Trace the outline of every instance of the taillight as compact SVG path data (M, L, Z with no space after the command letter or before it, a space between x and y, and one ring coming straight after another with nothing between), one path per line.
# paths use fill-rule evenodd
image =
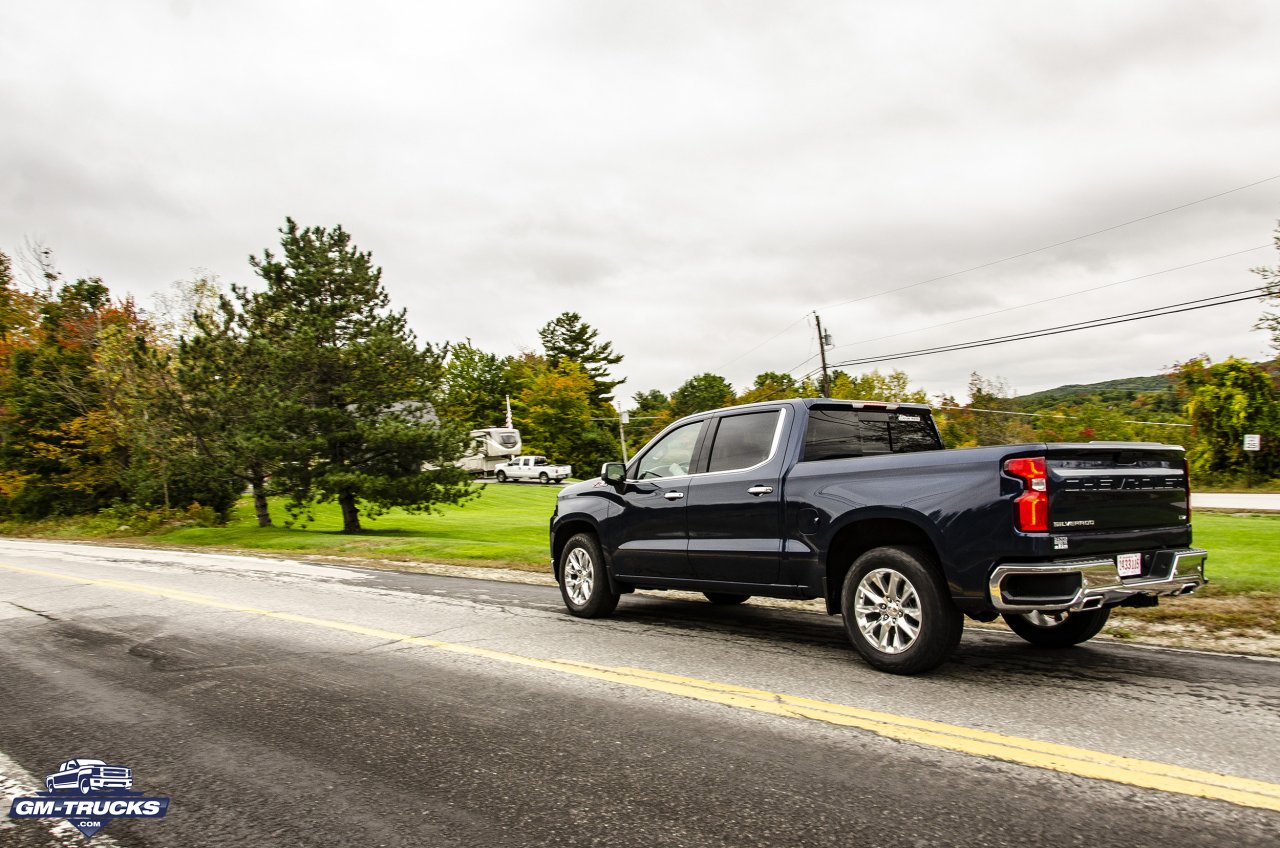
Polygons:
M1191 489L1190 480L1189 461L1184 458L1182 462L1184 474L1184 483L1186 498L1187 520L1190 524L1191 516Z
M1045 457L1031 457L1010 459L1006 460L1003 467L1005 472L1022 480L1024 485L1024 492L1015 501L1017 508L1017 528L1024 532L1047 532L1049 528L1048 519L1049 496L1047 489L1047 472Z

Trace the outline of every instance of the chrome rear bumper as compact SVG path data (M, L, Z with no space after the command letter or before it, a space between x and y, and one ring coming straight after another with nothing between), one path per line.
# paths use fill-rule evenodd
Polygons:
M1189 594L1205 584L1204 567L1207 551L1200 549L1154 551L1144 576L1123 578L1119 576L1115 559L1110 557L1096 557L1040 563L1009 563L994 568L988 584L992 606L999 612L1051 612L1088 610L1116 604L1137 595L1162 596ZM1053 581L1052 591L1032 591L1008 583L1010 577L1056 577L1061 578Z

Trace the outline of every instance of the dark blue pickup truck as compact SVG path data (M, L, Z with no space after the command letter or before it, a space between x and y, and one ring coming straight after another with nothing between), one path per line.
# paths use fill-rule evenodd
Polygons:
M1073 646L1098 634L1115 606L1153 606L1160 596L1186 594L1203 585L1206 551L1192 547L1187 470L1182 447L1149 443L1109 442L1036 444L945 450L927 405L796 399L722 409L687 417L667 427L627 464L607 463L601 477L565 488L559 495L550 528L552 563L566 606L575 616L596 617L612 614L621 596L638 588L695 590L717 604L738 604L753 596L825 600L829 614L841 614L853 645L873 667L900 674L920 673L943 662L959 642L964 616L987 622L1002 614L1011 629L1036 646Z

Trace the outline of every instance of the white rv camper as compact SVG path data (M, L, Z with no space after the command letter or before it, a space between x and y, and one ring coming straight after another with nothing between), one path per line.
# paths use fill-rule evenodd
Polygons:
M474 430L470 432L471 441L466 454L456 462L458 466L467 470L477 477L491 476L497 466L520 454L522 444L519 430L507 427Z

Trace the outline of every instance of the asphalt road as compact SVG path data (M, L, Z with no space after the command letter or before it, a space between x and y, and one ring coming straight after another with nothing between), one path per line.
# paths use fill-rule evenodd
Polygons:
M1098 643L1061 653L1036 650L1003 633L968 631L954 661L928 677L900 678L872 672L849 649L838 618L759 607L724 608L652 594L626 597L611 621L583 621L564 615L554 588L249 558L20 541L0 541L0 786L29 791L63 760L80 755L132 766L136 789L173 799L165 820L115 820L91 843L133 846L862 846L1195 845L1276 846L1280 820L1280 662ZM0 845L20 847L82 843L76 832L50 834L51 821L0 822Z

